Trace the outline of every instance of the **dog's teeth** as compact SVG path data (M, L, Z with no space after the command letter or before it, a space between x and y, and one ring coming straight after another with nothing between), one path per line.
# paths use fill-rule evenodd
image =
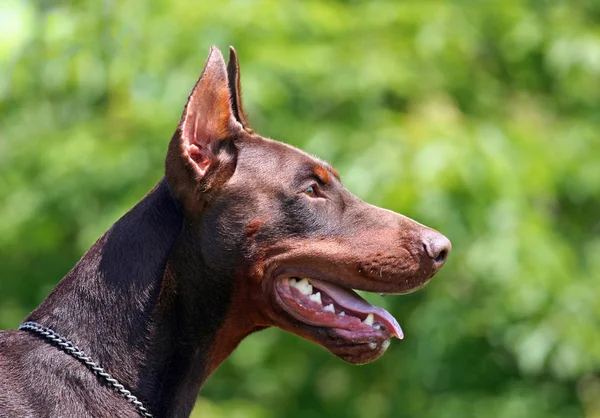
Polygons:
M291 278L289 281L290 286L296 287L297 281L295 278Z
M384 329L382 328L384 327L380 324L374 324L372 327L378 330Z
M363 323L367 325L372 326L374 322L374 315L372 314L368 314L368 315L363 322Z
M370 342L369 344L369 348L373 350L377 348L377 344L374 342Z
M313 288L311 284L310 283L309 279L305 278L302 279L296 282L294 279L290 280L290 285L296 288L304 295L311 295L313 290Z
M316 292L318 293L312 294L309 296L310 300L311 300L321 305L322 305L321 296L320 292Z
M330 304L324 307L324 311L327 311L335 314L335 310L333 304Z
M339 314L340 317L344 317L345 316L345 312L343 311L342 310Z

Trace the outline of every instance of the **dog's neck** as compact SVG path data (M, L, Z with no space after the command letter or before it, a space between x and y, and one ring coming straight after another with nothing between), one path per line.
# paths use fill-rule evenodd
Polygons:
M233 291L233 280L206 266L192 228L185 219L164 178L146 197L100 238L38 308L27 319L51 328L72 341L141 399L156 416L187 416L192 409L200 387L207 377L251 330L246 327L227 327L231 332L225 337L217 335L225 320Z

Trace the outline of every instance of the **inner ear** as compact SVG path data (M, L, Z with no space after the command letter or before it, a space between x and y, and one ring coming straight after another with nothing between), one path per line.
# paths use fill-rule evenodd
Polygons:
M194 164L195 171L202 176L206 173L211 164L211 159L212 155L207 155L207 153L202 151L198 144L192 143L187 145L187 152L190 160L192 164Z
M231 98L232 111L235 118L242 126L249 134L253 132L248 122L242 106L242 98L240 80L240 72L237 54L234 48L230 46L229 62L227 67L228 79L228 86Z
M198 190L203 192L218 187L235 171L236 157L236 148L233 143L242 129L242 125L235 118L232 107L232 99L229 87L227 68L223 56L217 48L212 47L202 74L192 91L185 106L179 125L170 143L166 161L166 177L177 197L182 201L190 203L188 209L193 210L198 209L197 203L202 201L197 194Z
M187 165L192 169L196 178L203 178L210 167L218 165L215 152L220 142L225 139L233 136L240 130L240 125L234 117L228 80L227 69L222 55L217 48L212 47L204 71L190 95L185 107L180 125L180 138L175 138L175 141L180 141L180 148Z

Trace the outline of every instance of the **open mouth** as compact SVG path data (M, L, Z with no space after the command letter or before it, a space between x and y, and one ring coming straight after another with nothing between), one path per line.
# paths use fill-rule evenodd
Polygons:
M374 350L384 340L383 351L388 347L391 337L403 339L403 332L395 318L383 308L374 306L350 289L317 279L292 277L278 280L276 287L281 305L290 315L300 322L314 326L332 329L340 336L351 341L371 341Z

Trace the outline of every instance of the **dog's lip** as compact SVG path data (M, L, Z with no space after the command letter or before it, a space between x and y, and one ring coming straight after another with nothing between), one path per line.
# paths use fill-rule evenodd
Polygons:
M336 273L335 268L330 271L328 269L314 268L303 266L301 267L295 266L291 263L283 263L267 271L267 275L275 282L283 278L298 277L302 278L305 277L319 280L339 286L343 288L385 295L403 295L412 293L425 287L434 275L429 276L424 279L421 278L416 284L412 283L410 287L405 287L407 283L411 282L412 276L408 276L404 278L399 277L392 280L375 280L371 278L362 277L360 274L349 277L346 273L340 272Z
M314 288L321 292L335 303L338 308L338 315L319 309L318 305L307 306L299 299L297 290L292 291L289 280L293 277L279 277L275 286L278 301L286 311L298 320L307 324L322 327L332 328L345 331L344 334L352 333L356 336L372 334L383 336L387 335L387 340L392 336L403 339L403 331L394 317L384 309L374 306L358 295L351 289L322 280L313 278L309 279ZM375 323L383 325L385 329L378 329L363 323L361 318L367 317L369 314L373 315ZM349 314L343 317L339 316L340 307Z

